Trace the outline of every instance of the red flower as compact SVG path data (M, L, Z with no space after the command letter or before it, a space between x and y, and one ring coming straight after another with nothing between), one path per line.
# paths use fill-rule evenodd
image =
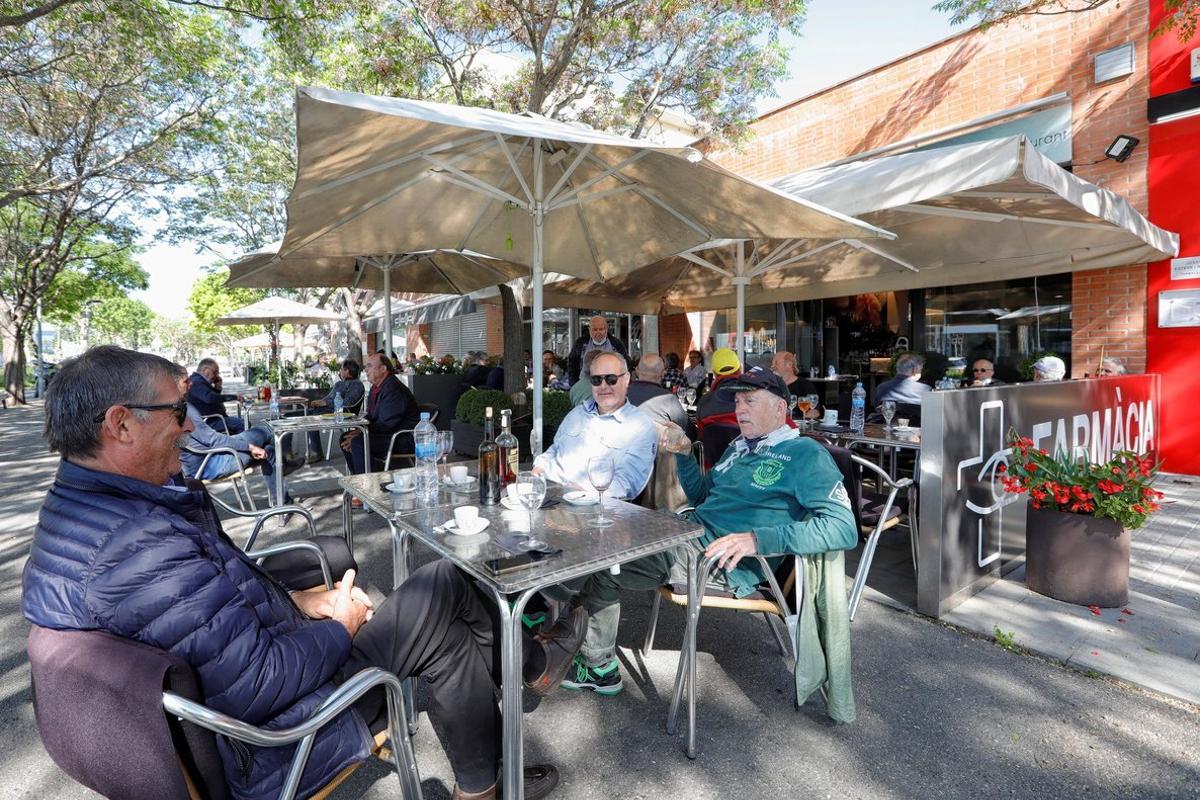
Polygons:
M1047 496L1045 492L1038 488L1034 488L1030 490L1031 497L1036 501L1044 500Z
M1147 509L1139 504L1133 504L1132 509L1135 513L1143 514L1147 513Z
M1107 479L1099 480L1096 486L1104 492L1109 495L1117 493L1124 489L1124 485Z
M1025 465L1025 470L1030 474L1035 474L1038 470L1038 466L1035 462L1031 462Z
M1004 462L997 465L996 470L997 473L1005 473L1007 470L1007 466Z

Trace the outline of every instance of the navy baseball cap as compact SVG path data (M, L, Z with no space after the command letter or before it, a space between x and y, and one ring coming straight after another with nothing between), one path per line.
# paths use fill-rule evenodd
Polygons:
M789 400L790 394L787 384L773 372L758 365L737 378L724 380L717 389L718 393L722 400L731 401L735 393L765 389L785 400Z

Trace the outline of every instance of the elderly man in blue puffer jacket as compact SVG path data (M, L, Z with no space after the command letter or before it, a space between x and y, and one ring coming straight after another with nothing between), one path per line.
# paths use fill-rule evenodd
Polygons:
M192 427L175 365L158 357L106 346L92 349L62 367L46 399L46 439L64 458L43 507L23 579L22 611L33 624L55 629L100 629L173 652L194 667L206 704L217 710L266 728L288 727L311 715L339 682L368 666L382 666L402 678L419 674L428 682L445 747L456 776L455 798L495 798L499 750L499 714L494 700L495 612L462 573L443 560L423 567L376 609L354 582L353 560L340 539L317 537L333 564L349 566L336 590L303 590L319 581L319 572L287 560L255 565L223 532L203 485L179 480L179 446ZM386 722L384 698L371 692L318 734L299 791L306 797L348 765L367 757L371 730L381 730ZM231 793L238 798L273 798L281 786L294 748L254 748L217 738ZM579 609L549 626L527 650L525 675L542 694L558 683L583 637L587 614ZM526 769L526 797L544 797L558 781L557 771L548 765Z

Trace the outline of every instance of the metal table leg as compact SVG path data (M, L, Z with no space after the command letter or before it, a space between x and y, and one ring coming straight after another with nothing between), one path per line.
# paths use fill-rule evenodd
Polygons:
M283 504L284 470L284 465L286 460L282 455L282 445L283 433L277 431L273 431L274 451L274 460L275 484L276 490L274 500L270 505L273 507Z
M352 512L351 497L349 492L343 490L342 505L342 517L343 535L351 555L353 558L354 549L353 516Z
M500 613L501 657L502 663L502 693L501 708L503 731L502 756L502 796L508 800L523 800L523 726L522 711L523 679L522 616L528 601L538 590L530 589L517 596L511 608L507 596L494 592Z

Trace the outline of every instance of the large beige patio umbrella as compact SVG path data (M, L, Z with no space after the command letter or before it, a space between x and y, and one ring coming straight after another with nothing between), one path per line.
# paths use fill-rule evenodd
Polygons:
M775 186L896 232L894 242L842 240L783 248L757 247L743 262L759 272L745 290L745 303L756 304L1022 278L1057 272L1088 270L1171 258L1178 253L1178 235L1154 226L1120 195L1085 181L1059 167L1018 136L999 139L914 152L795 174L775 181ZM729 277L678 256L623 277L616 285L562 278L546 286L547 301L572 306L583 298L630 307L693 311L726 308L738 301ZM732 273L738 268L728 249L714 248L704 255Z
M629 139L541 117L303 87L297 94L298 176L288 203L288 225L279 258L301 253L338 256L443 249L474 251L530 266L533 291L533 340L542 339L542 276L546 270L603 281L705 242L727 237L832 239L890 236L881 230L735 175L704 159L698 151ZM540 451L542 408L540 391L533 394L533 450ZM541 361L534 359L534 385L541 386Z
M488 286L507 282L528 274L528 269L510 262L467 251L434 250L377 256L338 256L312 255L302 251L283 257L278 256L281 242L276 242L258 251L247 254L230 264L230 276L225 285L232 287L259 288L344 287L379 290L383 295L387 354L392 355L392 291L405 291L426 294L466 294Z
M303 325L316 324L340 320L340 315L329 311L300 303L287 298L272 296L227 314L214 321L215 325L249 325L256 324L270 326L272 356L278 368L279 387L283 385L282 366L278 352L278 327L283 324Z

